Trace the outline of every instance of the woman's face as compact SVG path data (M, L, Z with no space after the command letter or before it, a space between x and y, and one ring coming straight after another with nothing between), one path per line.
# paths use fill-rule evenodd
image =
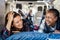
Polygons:
M45 20L45 21L47 24L47 25L51 26L55 24L57 20L57 17L54 17L56 16L52 13L48 13L50 12L46 13Z
M13 20L13 26L20 29L23 27L23 22L20 16L16 16Z

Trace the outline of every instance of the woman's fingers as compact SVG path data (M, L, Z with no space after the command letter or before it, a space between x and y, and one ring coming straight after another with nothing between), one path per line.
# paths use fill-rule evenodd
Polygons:
M11 25L13 19L14 13L12 12L11 11L8 15L7 20L8 18L8 21L6 27L8 31L10 31Z
M10 12L12 13L8 14L8 21L12 21L13 19L14 13Z

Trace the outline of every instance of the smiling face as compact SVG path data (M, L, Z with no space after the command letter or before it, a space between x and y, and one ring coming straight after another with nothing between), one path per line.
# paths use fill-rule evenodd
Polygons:
M57 21L57 17L52 13L51 12L47 12L45 17L45 21L48 26L52 26L55 25L56 21Z
M13 25L14 27L19 29L23 28L23 22L20 16L16 16L13 20Z

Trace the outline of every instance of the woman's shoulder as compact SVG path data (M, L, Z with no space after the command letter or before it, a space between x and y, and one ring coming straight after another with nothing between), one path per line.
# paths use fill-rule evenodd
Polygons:
M9 32L10 33L6 28L3 28L1 31L1 35L3 39L5 39L9 37L10 36Z

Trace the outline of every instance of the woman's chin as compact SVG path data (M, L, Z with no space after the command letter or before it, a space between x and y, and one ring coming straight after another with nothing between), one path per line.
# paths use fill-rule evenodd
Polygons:
M48 26L50 26L50 23L47 23Z

